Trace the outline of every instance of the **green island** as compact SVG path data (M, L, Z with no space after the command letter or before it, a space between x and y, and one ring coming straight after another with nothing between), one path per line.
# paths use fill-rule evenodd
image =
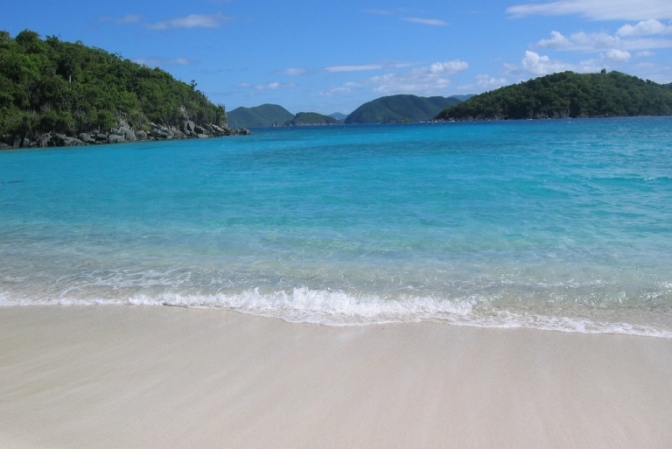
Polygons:
M655 115L672 115L672 84L663 85L615 71L608 73L604 70L600 73L580 74L568 71L545 76L477 95L462 103L446 108L436 116L436 120L477 120L575 118Z
M284 126L310 126L331 125L335 125L342 124L342 122L332 117L312 112L299 112L290 120L285 123Z
M345 120L345 124L384 123L398 123L424 121L430 120L436 116L442 109L459 103L462 101L454 97L421 97L414 95L399 94L399 95L385 96L366 103L362 105L352 112Z
M0 30L0 148L14 147L79 145L147 140L198 138L248 133L248 131L228 128L224 105L214 105L196 86L195 80L188 84L177 80L159 68L152 69L101 49L86 46L80 42L66 43L51 35L43 40L35 31L23 30L14 39L6 32Z
M259 106L249 108L245 107L239 107L227 113L229 125L235 127L253 128L258 127L265 127L280 126L294 118L294 114L288 111L282 106L274 104L263 104Z

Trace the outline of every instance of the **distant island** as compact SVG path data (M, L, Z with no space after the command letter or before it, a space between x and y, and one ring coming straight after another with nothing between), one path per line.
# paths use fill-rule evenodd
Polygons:
M657 115L672 115L672 84L661 85L654 82L614 71L608 73L605 69L601 73L579 74L569 71L545 76L477 95L462 103L446 108L436 116L436 120L483 120L603 117Z
M230 126L248 128L282 126L312 126L342 124L387 123L402 123L432 120L441 110L448 106L454 105L473 96L469 95L446 97L423 97L412 95L402 94L382 97L363 104L350 114L334 113L328 116L312 112L301 112L294 115L282 106L273 104L265 104L251 108L240 107L228 112L228 121Z
M241 107L234 109L228 113L228 122L230 126L235 127L249 128L264 127L281 126L294 118L294 115L281 106L273 104L263 104L252 108Z
M434 118L442 109L462 102L460 99L453 97L421 97L413 95L394 95L379 98L361 105L345 119L345 124L384 123L396 123L426 121Z
M73 43L64 42L51 35L42 40L37 32L24 30L13 39L6 31L0 31L0 148L14 147L79 145L147 140L199 138L248 132L229 128L224 106L212 104L196 86L195 80L188 84L174 79L170 74L157 68L152 69L98 48L88 47L79 42Z
M310 126L331 125L335 125L342 124L342 121L336 119L332 117L312 112L301 112L296 114L293 118L285 123L284 126Z

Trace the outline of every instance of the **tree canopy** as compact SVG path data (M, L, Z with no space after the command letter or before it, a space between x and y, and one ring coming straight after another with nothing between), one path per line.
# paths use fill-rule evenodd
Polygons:
M197 123L226 124L225 106L212 104L197 88L194 80L189 84L176 80L168 73L157 68L152 69L98 48L87 47L80 42L72 43L64 42L51 35L43 39L34 31L24 30L13 39L6 31L0 31L0 136L8 134L19 135L56 132L72 135L94 129L110 129L121 119L136 128L146 127L150 122L166 125L175 125L185 117Z
M459 103L459 99L452 97L421 97L413 95L401 94L378 98L362 105L350 114L345 120L345 124L366 123L383 123L408 122L430 120L445 107Z
M608 73L604 69L601 73L591 74L579 74L568 71L549 75L477 95L462 103L445 109L438 114L437 119L450 120L525 119L536 118L591 117L655 115L672 115L672 85L662 85L615 71Z

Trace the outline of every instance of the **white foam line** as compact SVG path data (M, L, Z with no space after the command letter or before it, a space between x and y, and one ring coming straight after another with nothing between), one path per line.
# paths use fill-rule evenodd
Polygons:
M334 326L346 326L430 321L462 326L505 329L523 328L570 333L631 335L672 339L672 332L650 326L634 325L627 323L612 323L565 317L554 317L535 314L525 314L488 309L485 298L471 297L450 301L427 297L417 297L388 300L375 296L356 297L340 291L313 290L306 288L297 288L289 292L261 293L256 289L234 294L198 295L162 294L155 297L140 295L124 299L98 299L84 300L63 298L37 301L13 301L0 294L0 306L92 306L101 305L170 306L205 309L224 309L251 315L276 318L293 323L307 323ZM478 305L482 305L478 312L473 309Z

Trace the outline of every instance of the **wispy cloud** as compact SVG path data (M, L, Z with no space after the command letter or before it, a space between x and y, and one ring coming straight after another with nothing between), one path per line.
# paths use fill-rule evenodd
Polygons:
M281 73L291 76L299 76L304 74L307 73L307 69L298 67L294 67L296 68L289 68L285 69L280 72Z
M379 70L384 68L385 66L381 64L363 64L361 65L344 65L332 66L324 68L324 71L333 73L336 72L353 72L362 71Z
M220 13L218 13L211 15L193 14L183 17L177 17L169 20L145 24L148 29L157 30L178 29L182 28L186 29L197 28L215 28L220 27L231 21L231 17L226 16Z
M496 78L486 74L480 74L476 76L476 82L472 84L461 85L457 87L458 90L464 92L481 92L495 89L509 84L509 81L505 78Z
M546 55L541 55L533 51L526 51L520 65L512 64L504 64L507 74L521 76L524 74L530 74L536 76L540 76L567 71L572 71L582 73L596 72L604 68L608 68L612 64L618 64L626 62L630 60L632 56L627 50L612 49L602 53L598 57L581 61L576 64L569 63L558 59L553 59Z
M446 26L449 24L448 23L442 20L438 19L422 18L409 17L405 17L402 19L408 22L416 23L433 26Z
M641 21L635 25L626 24L619 29L616 34L620 36L635 36L661 34L672 34L672 25L665 25L657 20L651 19L652 20Z
M443 94L444 90L452 81L447 77L465 70L470 66L467 62L459 60L452 60L443 62L437 62L430 65L398 73L388 73L383 75L375 76L358 83L350 82L336 88L320 93L321 97L349 93L357 89L368 88L377 94L409 93L422 95Z
M110 22L118 24L127 24L138 23L142 21L142 16L135 14L129 14L125 16L120 18L110 17L112 16L106 16L99 18L99 22Z
M292 88L296 86L297 85L293 83L285 84L277 82L273 82L266 84L262 84L255 86L255 89L260 91L273 90Z
M174 66L177 65L185 66L197 64L195 61L185 58L166 59L154 57L147 57L145 58L139 58L134 60L134 62L150 67Z
M549 16L562 15L576 15L593 20L628 20L672 19L672 2L668 0L560 0L551 2L522 4L510 7L505 11L512 17L522 17L534 15L545 15Z
M597 52L615 49L635 51L638 50L648 50L660 48L672 48L672 39L654 38L644 38L627 36L623 38L602 32L598 33L587 33L583 32L575 33L568 37L557 31L552 31L550 39L542 39L534 47L557 50L591 52Z

